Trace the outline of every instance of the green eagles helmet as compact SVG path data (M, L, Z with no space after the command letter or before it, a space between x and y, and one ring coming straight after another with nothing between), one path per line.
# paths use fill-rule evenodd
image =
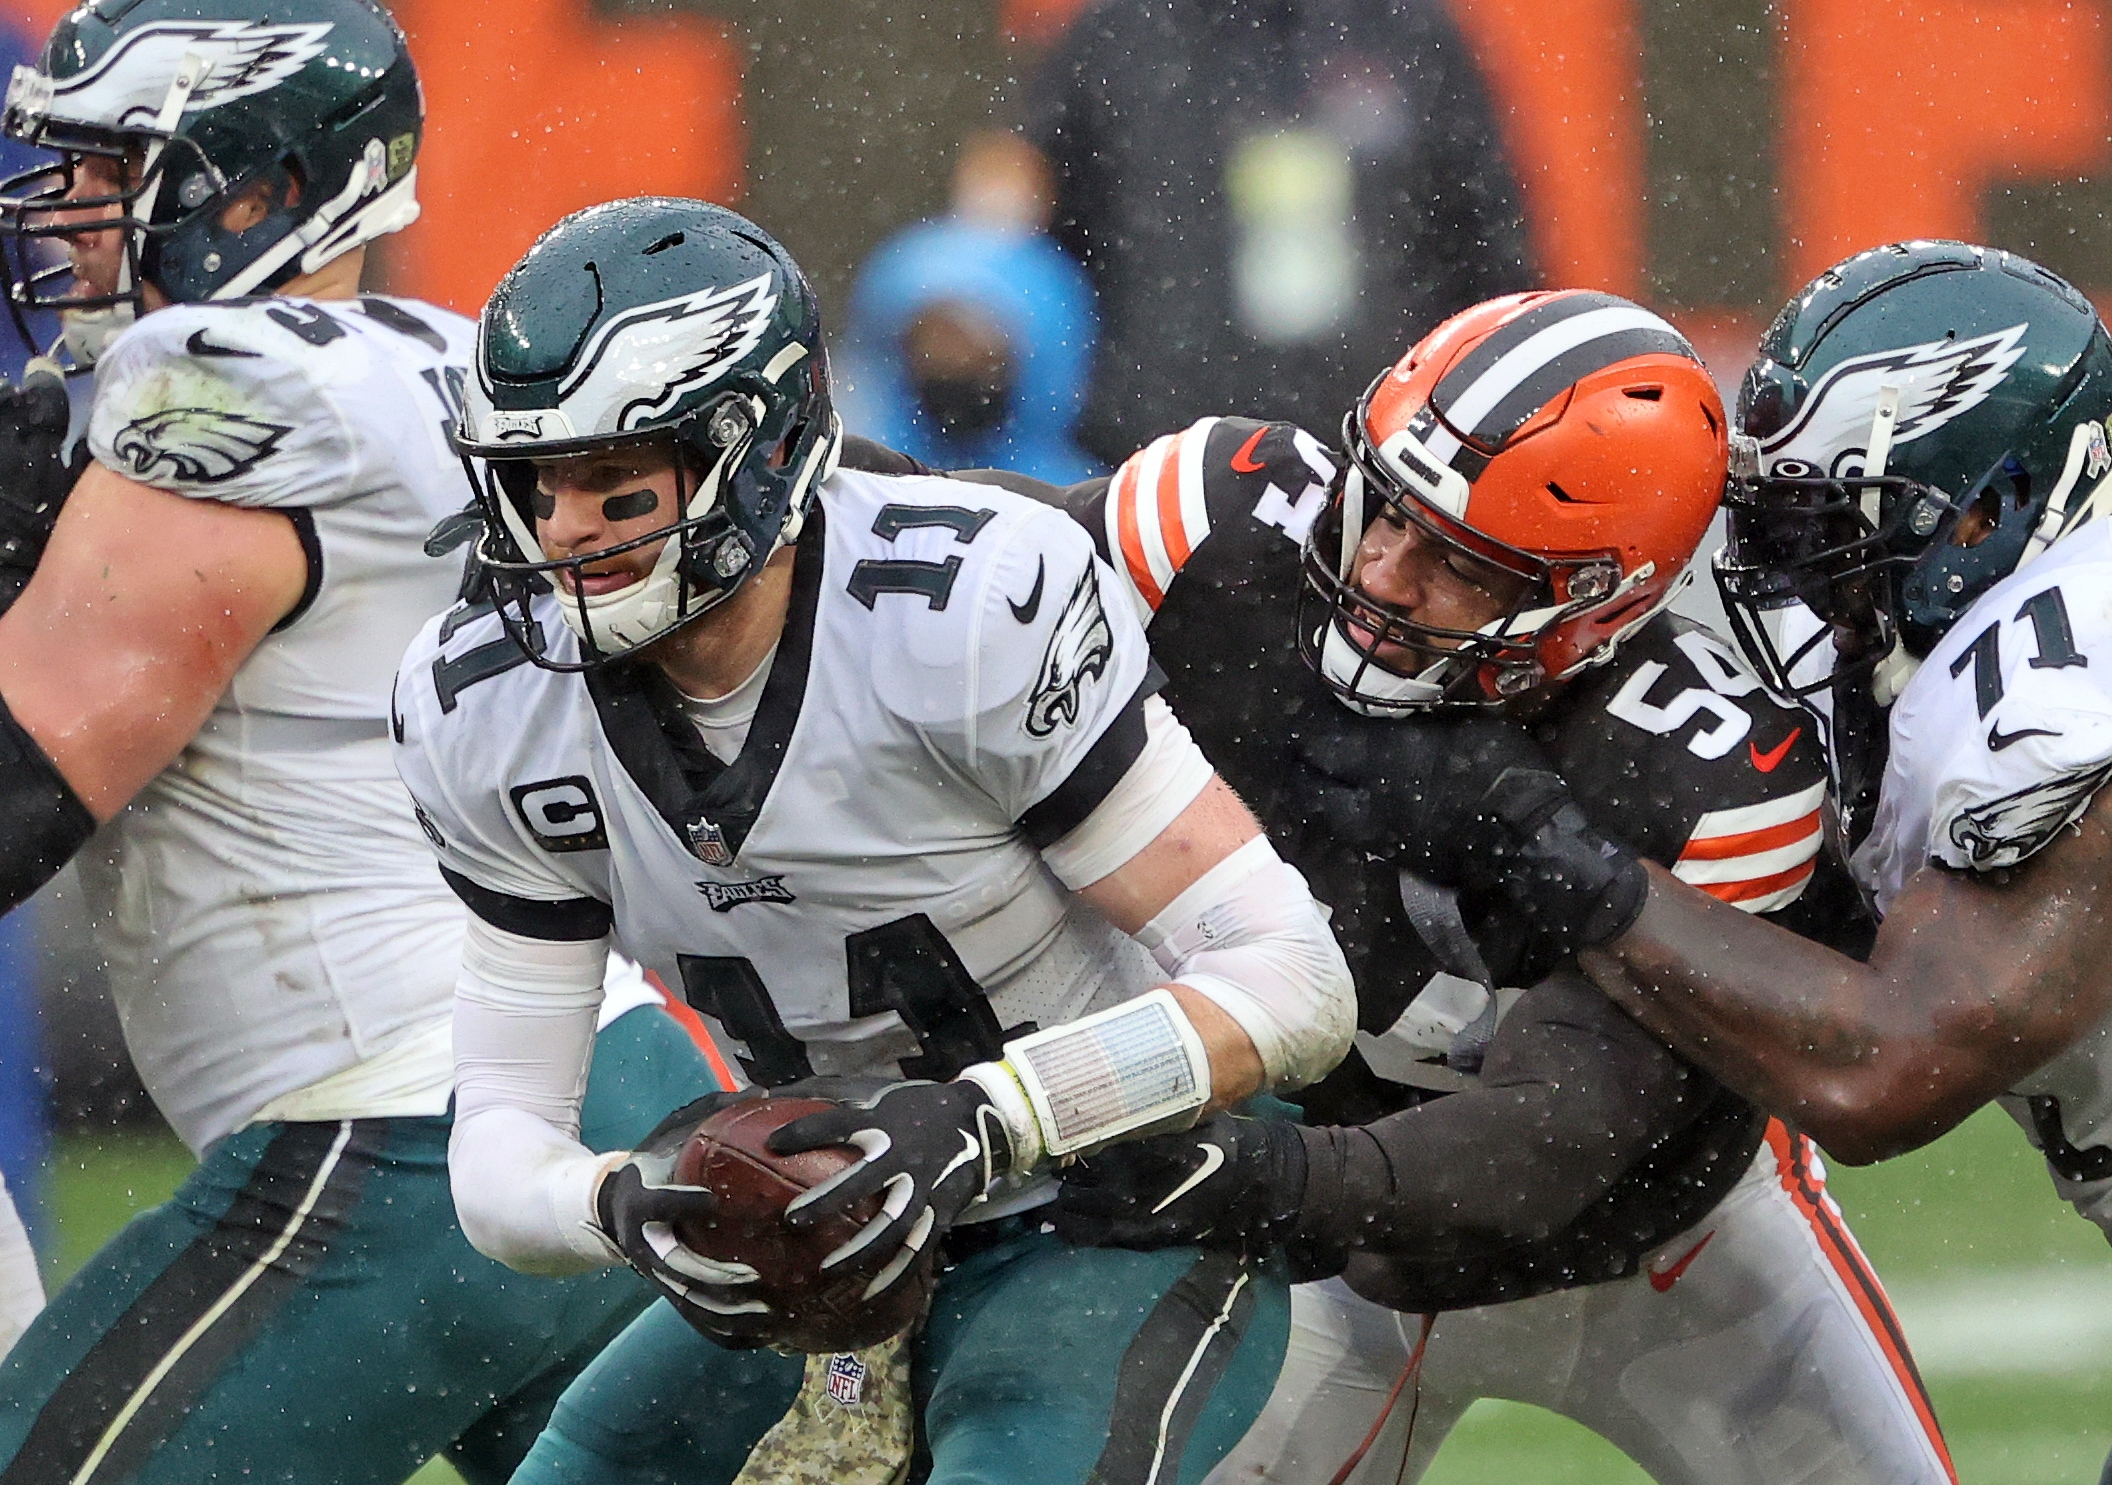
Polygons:
M1851 257L1809 283L1774 320L1741 387L1728 509L1729 540L1716 559L1716 576L1740 644L1772 687L1804 696L1892 659L1900 650L1918 661L1983 593L2055 540L2111 465L2105 420L2112 411L2112 341L2087 299L2053 274L2013 254L1951 241L1892 244ZM1854 664L1804 666L1843 628L1854 636ZM1824 622L1800 630L1768 622L1800 603Z
M417 218L414 164L424 121L422 96L404 38L387 13L369 0L93 0L60 20L36 65L15 71L0 120L9 137L59 153L59 162L0 183L0 234L6 241L16 324L28 340L24 310L59 308L77 361L88 365L139 312L142 284L152 283L175 302L227 299L271 290ZM82 229L79 214L99 212L125 233L125 260L116 293L78 297L57 240ZM110 157L128 166L124 190L67 201L82 156ZM221 224L228 203L258 180L273 187L269 214L239 233Z
M478 549L509 631L537 663L553 669L587 669L647 645L732 595L797 534L813 492L834 470L840 446L815 298L797 264L770 235L736 213L702 201L638 197L590 208L560 221L504 277L484 310L458 440L471 469L486 532ZM650 439L671 444L682 484L678 519L617 548L545 561L533 522L534 461ZM665 543L648 578L615 592L595 595L550 580L610 554ZM581 640L578 665L546 657L528 604L557 585L564 619Z

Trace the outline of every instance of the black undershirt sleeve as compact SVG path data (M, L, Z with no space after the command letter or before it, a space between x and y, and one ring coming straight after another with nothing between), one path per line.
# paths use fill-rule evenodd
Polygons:
M67 863L92 834L96 822L57 766L0 699L0 814L9 822L4 847L0 847L0 915L27 900Z
M1562 1229L1615 1185L1651 1148L1677 1133L1704 1111L1715 1089L1581 978L1565 971L1528 990L1505 1018L1490 1044L1477 1087L1415 1105L1362 1126L1304 1127L1309 1172L1300 1225L1290 1247L1303 1277L1337 1273L1357 1249L1379 1256L1394 1249L1428 1252L1536 1242Z

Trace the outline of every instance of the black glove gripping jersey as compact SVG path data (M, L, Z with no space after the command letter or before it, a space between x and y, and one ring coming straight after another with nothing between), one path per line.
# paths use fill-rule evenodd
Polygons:
M1764 1131L1760 1113L1664 1048L1575 974L1548 961L1501 905L1454 901L1321 826L1297 760L1343 730L1376 725L1343 709L1298 656L1299 547L1327 501L1337 458L1308 433L1289 425L1209 418L1136 454L1112 477L1053 494L1090 531L1146 620L1169 703L1327 904L1359 986L1359 1046L1333 1075L1304 1093L1312 1174L1297 1256L1308 1274L1344 1271L1367 1296L1412 1312L1474 1306L1627 1275L1653 1247L1702 1219L1746 1170ZM1610 664L1577 678L1529 726L1597 826L1707 892L1810 933L1853 891L1808 888L1829 867L1821 853L1824 758L1802 714L1775 705L1729 647L1703 628L1667 614L1629 641Z

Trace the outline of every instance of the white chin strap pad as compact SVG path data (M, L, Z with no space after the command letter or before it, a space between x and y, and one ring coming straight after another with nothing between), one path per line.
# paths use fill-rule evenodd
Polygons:
M1443 698L1443 687L1436 677L1446 666L1445 660L1436 661L1418 677L1403 676L1382 666L1358 649L1343 633L1340 624L1331 619L1326 622L1321 644L1320 669L1346 707L1367 715L1386 716L1437 704Z

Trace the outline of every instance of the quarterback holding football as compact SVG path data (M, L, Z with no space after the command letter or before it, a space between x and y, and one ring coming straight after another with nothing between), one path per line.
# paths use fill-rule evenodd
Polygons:
M1321 911L1162 701L1140 623L1086 534L1059 512L1008 491L845 458L814 298L792 258L754 223L702 202L647 197L594 208L559 222L503 280L484 311L460 437L479 471L488 593L429 624L406 655L396 691L398 761L450 883L471 909L455 1018L457 1104L450 1167L463 1228L483 1251L534 1272L579 1272L626 1260L666 1295L583 1379L599 1409L561 1407L517 1481L661 1479L714 1427L660 1401L672 1393L703 1409L744 1345L854 1349L871 1335L811 1329L770 1274L800 1231L845 1222L817 1268L876 1307L937 1279L915 1349L852 1359L920 1396L933 1480L1140 1481L1199 1473L1248 1427L1280 1365L1287 1307L1280 1277L1235 1253L1069 1249L1043 1228L1056 1160L1326 1074L1347 1049L1355 1013L1349 976ZM597 1156L577 1140L578 1095L611 939L663 975L730 1036L754 1084L822 1107L744 1142L723 1096L681 1112L630 1155ZM835 1174L793 1179L754 1247L711 1238L753 1220L742 1192L697 1172L826 1149L850 1156ZM832 1398L844 1375L824 1354L808 1370L809 1387ZM748 1441L717 1429L736 1462ZM635 1365L636 1386L599 1385ZM909 1460L871 1460L875 1480Z

